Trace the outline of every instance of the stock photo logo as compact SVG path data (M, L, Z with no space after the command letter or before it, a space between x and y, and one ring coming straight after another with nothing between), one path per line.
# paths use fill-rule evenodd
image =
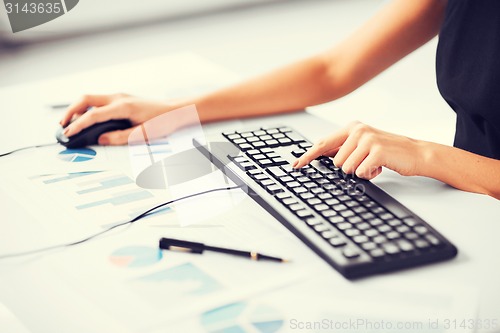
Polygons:
M43 24L53 20L65 14L74 8L78 4L79 0L3 0L13 33L23 31Z

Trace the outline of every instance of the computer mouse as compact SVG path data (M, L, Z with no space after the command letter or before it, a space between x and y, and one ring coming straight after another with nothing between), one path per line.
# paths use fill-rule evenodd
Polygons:
M123 130L132 127L132 123L127 119L120 119L118 120L111 120L95 124L84 129L80 132L70 137L66 137L63 132L64 128L59 128L56 132L56 138L58 142L67 148L72 149L77 148L81 148L86 146L98 144L98 139L100 135L106 132L118 130Z

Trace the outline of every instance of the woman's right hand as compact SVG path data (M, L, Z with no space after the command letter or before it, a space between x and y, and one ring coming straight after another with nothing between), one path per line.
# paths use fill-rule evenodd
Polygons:
M109 132L102 134L99 138L98 143L102 145L123 145L128 143L128 135L140 124L159 115L177 108L183 105L174 105L167 102L144 99L125 94L113 94L111 95L85 95L69 107L60 122L61 126L65 127L64 134L69 137L94 124L114 119L128 119L132 122L133 127L129 129ZM75 118L74 122L70 122Z

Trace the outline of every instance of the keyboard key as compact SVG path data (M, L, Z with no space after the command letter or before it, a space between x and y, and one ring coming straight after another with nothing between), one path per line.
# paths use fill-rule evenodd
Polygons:
M406 240L398 240L397 243L400 249L404 252L408 252L414 250L414 248L415 248L413 244Z
M342 204L340 204L332 206L332 210L333 209L338 212L343 210L347 209L347 206L346 206Z
M370 220L376 217L375 216L373 213L369 212L367 213L361 214L361 217L366 220Z
M324 204L318 204L313 207L316 211L320 212L328 209L329 209L329 206Z
M338 237L334 237L329 239L330 244L335 247L338 247L346 245L346 243L342 238Z
M342 223L337 224L337 228L341 229L339 230L345 230L353 228L351 224L347 222L344 222Z
M339 216L333 216L328 218L329 221L334 224L341 223L346 221L343 217Z
M235 142L233 141L239 139L242 137L238 134L229 134L231 135L227 135L227 138L232 141Z
M271 186L267 186L266 189L269 193L273 194L273 195L285 191L278 185L269 185Z
M285 133L292 132L292 129L288 127L281 127L277 129L282 133Z
M308 200L307 199L307 203L310 205L317 205L322 203L322 201L317 198L312 198Z
M359 250L353 247L347 247L343 250L343 254L345 258L351 259L356 258L360 256L360 254Z
M295 213L299 218L303 218L302 219L311 217L312 215L308 210L304 209L302 210L296 211Z
M316 217L314 217L306 219L306 223L311 226L312 226L323 223L324 222L320 219Z
M322 193L326 191L322 188L316 187L317 188L312 188L311 191L311 193L316 194Z
M291 152L291 153L294 157L298 158L302 156L306 151L303 149L298 149Z
M384 213L378 216L383 220L389 220L393 218L394 216L392 214L388 213Z
M383 224L382 220L381 220L377 218L373 219L371 219L367 222L371 223L369 224L375 227L380 225Z
M258 174L257 174L252 177L258 182L262 182L261 181L269 179L270 178L266 175L262 173Z
M309 198L313 198L315 197L312 193L308 192L304 192L306 193L301 193L299 196L304 200L311 199Z
M409 240L414 240L418 238L418 235L416 233L412 232L409 232L404 234L404 237Z
M392 231L388 233L387 232L386 236L389 240L393 240L396 239L400 237L400 234L396 231Z
M340 234L334 230L332 228L321 233L322 237L326 239L327 239L338 236Z
M276 129L276 132L271 133L273 138L279 140L277 139L284 138L285 138L285 135L283 133L279 133ZM268 132L269 134L269 131Z
M259 131L255 131L252 133L256 136L260 136L268 134L266 132L262 130L257 130Z
M282 202L283 204L288 206L291 205L296 204L298 203L296 199L289 197L290 198L285 198Z
M247 143L246 139L240 138L233 140L233 144L234 143L238 145L245 143Z
M261 141L257 141L252 143L253 147L257 148L261 148L266 146L267 145L263 142Z
M307 192L307 189L303 187L298 187L291 189L297 194L299 194Z
M363 231L371 228L371 227L368 223L364 222L365 223L360 223L355 225L357 229L361 230ZM352 222L349 218L349 222L351 222L352 224Z
M362 249L366 251L370 251L376 249L377 247L377 245L375 243L371 242L366 242L362 244L361 245Z
M339 214L344 217L346 218L352 216L354 216L355 215L353 211L347 210L343 210L342 212L341 210Z
M259 165L264 168L268 167L273 166L273 162L271 160L267 159L262 159L264 160L258 160Z
M424 226L419 225L419 226L414 227L414 231L421 235L423 235L427 233L428 233L429 230Z
M280 157L276 157L278 158L273 158L272 160L274 165L278 165L276 166L288 164L288 161L287 161Z
M267 135L263 135L259 137L261 141L265 141L273 139L272 138L272 136L265 134Z
M240 150L245 151L250 150L254 148L255 147L247 143L243 143L238 146Z
M336 212L332 210L328 209L329 210L325 210L321 212L321 216L322 214L325 218L329 218L333 216L337 215L337 212Z
M292 144L292 141L288 138L279 138L278 141L281 145L287 145Z
M327 200L326 199L325 203L332 206L335 205L339 204L341 202L337 199L334 198Z
M392 227L396 227L401 225L403 223L400 220L396 219L392 219L386 222Z
M371 229L364 230L364 234L369 237L374 237L378 235L380 233L375 229L371 228Z
M364 235L359 235L354 237L353 236L353 241L358 244L362 244L363 243L368 242L369 238Z
M275 147L279 146L279 142L275 139L270 139L272 140L266 140L265 142L268 147Z
M370 256L371 256L376 259L382 258L385 254L383 250L378 248L370 251Z
M378 230L378 231L382 233L386 233L392 230L390 226L386 225L381 225L377 228Z
M322 224L318 224L314 226L314 229L318 232L323 232L327 230L330 230L330 226L326 223L320 223Z
M268 158L265 156L267 155L261 154L255 154L257 155L253 155L253 158L256 160L260 160Z
M314 188L317 187L317 184L313 182L306 182L308 183L304 183L303 186L310 189L310 188Z
M386 236L380 235L375 237L374 236L373 241L378 244L382 244L386 242L387 240Z
M430 244L425 240L421 239L417 239L416 241L415 239L415 244L417 248L422 249L424 249L429 248Z
M384 251L388 254L392 254L391 255L399 253L400 251L399 247L393 243L386 243L381 245Z
M279 178L285 176L287 176L287 173L285 171L278 167L271 167L267 169L267 173L268 172L275 177Z
M244 171L253 170L251 169L256 169L256 165L255 167L251 162L243 162L245 163L237 164L240 168L241 169Z
M288 138L290 138L294 143L305 142L306 140L299 134L295 132L287 132L286 134Z
M289 176L284 176L286 177L281 177L280 180L281 182L286 183L294 181L294 179L293 178Z
M396 228L396 230L400 233L405 233L409 231L410 229L409 227L405 225L402 225Z
M359 235L360 235L360 231L357 229L352 228L350 229L344 230L344 232L347 236L352 237Z
M427 234L425 237L433 246L437 246L441 245L441 241L438 238L431 234Z
M293 211L297 211L300 210L305 209L305 206L301 205L303 204L297 203L295 204L291 204L288 208Z
M274 185L276 184L273 180L269 179L266 179L264 180L263 180L259 183L264 186Z
M348 220L349 222L354 224L359 223L364 221L358 216L352 216L348 218Z
M285 192L280 192L282 193L278 193L276 196L279 200L283 200L284 199L289 198L291 197L289 193Z
M295 181L290 182L286 183L286 186L291 189L292 189L296 187L300 187L301 185L301 184Z
M318 193L318 198L322 200L328 200L332 198L332 195L328 193L320 193L319 195Z
M260 150L254 149L250 150L249 150L245 152L246 154L254 156L253 155L261 154Z
M415 218L411 217L403 219L404 222L407 226L412 227L416 226L418 222L417 221Z

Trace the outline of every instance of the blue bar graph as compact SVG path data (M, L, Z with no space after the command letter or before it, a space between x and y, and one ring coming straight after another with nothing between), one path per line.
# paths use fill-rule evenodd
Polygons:
M84 194L95 192L112 188L117 187L128 184L133 183L133 182L129 177L125 176L114 176L112 177L104 178L90 183L99 183L100 185L98 186L82 190L77 191L76 193L81 195Z
M60 182L73 179L90 175L98 173L103 171L90 171L86 172L79 172L66 174L65 176L54 178L47 180L43 181L44 184L51 184Z
M137 201L154 197L150 192L140 189L141 190L135 190L129 191L113 194L111 198L96 201L74 207L77 209L81 210L95 207L107 204L111 204L115 206L126 204Z

